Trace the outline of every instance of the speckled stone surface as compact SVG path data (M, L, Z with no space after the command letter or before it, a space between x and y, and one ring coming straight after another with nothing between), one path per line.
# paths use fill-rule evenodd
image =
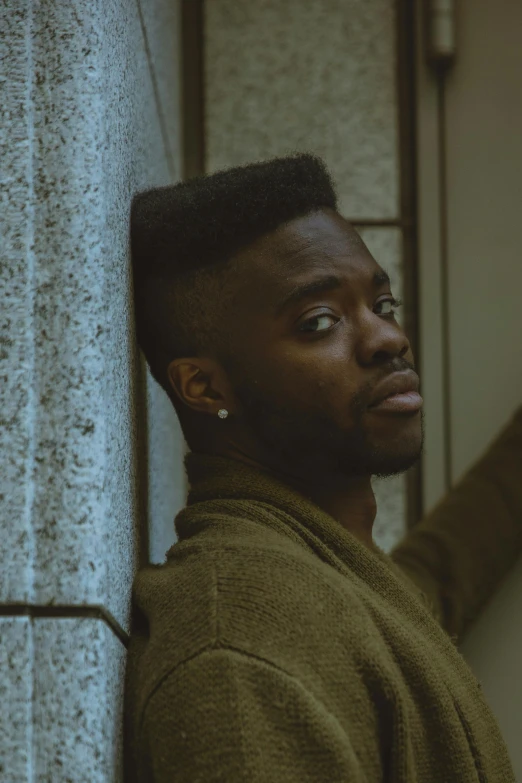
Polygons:
M207 171L286 154L294 150L310 150L323 156L338 183L341 212L349 217L392 218L398 215L398 174L394 4L388 0L311 0L257 0L251 3L232 0L213 0L205 4L205 50Z
M0 603L101 604L129 631L130 593L141 541L137 479L146 464L138 454L138 354L134 338L128 232L130 199L136 190L177 180L179 173L179 133L175 99L163 110L170 88L169 67L175 78L177 63L174 50L163 43L177 40L177 14L162 0L148 0L148 17L141 15L137 0L59 0L0 0L1 176L0 354L2 362L0 446L3 458L0 486L0 517L4 522L0 539ZM103 620L3 617L0 609L0 780L9 783L109 782L121 780L121 719L125 649ZM174 421L160 414L161 427L151 425L159 414L156 406L148 413L155 442L148 443L156 458L158 492L172 480L174 443L179 434ZM156 32L147 37L147 18L154 21Z
M125 658L125 648L103 621L92 619L54 619L42 618L34 621L33 644L35 653L34 680L34 714L33 741L35 750L33 759L34 779L46 783L105 783L122 780L122 737Z
M33 681L33 646L32 631L29 618L23 617L0 617L0 781L7 783L27 783L34 780L32 773L32 737L33 705L32 701Z
M160 119L166 131L166 140L170 161L176 172L181 171L181 125L179 121L181 93L180 70L177 66L181 43L180 2L176 0L136 0L144 29L144 34L151 65L153 78L157 91Z
M372 482L377 502L377 513L374 525L374 540L385 552L389 552L407 532L406 523L406 478L405 474L385 479L374 478ZM403 298L402 239L400 230L395 228L360 228L359 232L368 248L376 260L389 274L392 282L392 292L396 297ZM398 309L397 319L401 324L403 310Z
M34 393L31 381L31 370L33 363L33 342L31 333L32 283L34 260L32 249L33 234L32 219L32 116L30 102L31 65L29 28L30 16L30 0L18 0L16 14L8 12L9 0L0 0L0 88L2 92L0 130L1 181L0 192L0 232L2 251L0 266L0 347L1 365L0 399L2 408L0 431L0 451L2 455L2 470L0 480L0 518L4 521L0 543L0 600L4 601L15 594L23 600L30 596L32 585L31 561L33 543L31 513L33 489L30 473L34 457L32 439L34 420L30 412L33 406Z
M128 629L130 584L137 559L137 427L135 370L137 359L130 302L130 267L128 253L128 209L133 191L177 179L176 161L166 152L138 6L134 0L56 3L46 0L2 17L8 27L2 50L3 69L13 75L8 92L7 137L16 140L4 158L10 195L7 262L2 268L2 350L9 384L2 388L4 473L2 479L2 518L17 521L6 527L0 543L0 601L104 604ZM163 436L177 438L176 430Z
M94 619L40 618L31 620L25 617L0 618L0 696L2 707L0 711L0 781L7 783L104 783L121 780L123 691L125 648L103 621Z

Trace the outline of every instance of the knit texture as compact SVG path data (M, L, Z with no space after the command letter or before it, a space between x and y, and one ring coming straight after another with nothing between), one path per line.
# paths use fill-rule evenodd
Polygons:
M185 460L190 489L186 507L175 518L178 541L168 552L165 564L148 566L137 573L133 588L133 626L126 673L125 712L126 781L141 783L446 783L516 783L505 744L479 684L456 645L522 552L522 408L482 457L451 492L387 555L377 545L370 549L316 505L269 474L225 457L188 453Z

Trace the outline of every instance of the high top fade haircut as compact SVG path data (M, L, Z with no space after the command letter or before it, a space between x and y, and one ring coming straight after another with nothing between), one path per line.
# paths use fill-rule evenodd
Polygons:
M131 209L131 240L137 341L145 356L152 375L166 392L179 413L183 407L169 381L167 368L175 358L204 356L218 360L224 368L232 366L230 334L239 327L230 316L238 287L236 277L238 267L233 256L262 236L292 220L325 208L337 210L337 199L333 183L324 162L314 155L303 153L237 167L176 184L142 191L134 197Z

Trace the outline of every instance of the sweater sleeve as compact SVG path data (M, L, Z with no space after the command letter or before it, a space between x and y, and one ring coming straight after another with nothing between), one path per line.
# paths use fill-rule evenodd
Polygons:
M138 752L138 783L299 783L371 783L375 778L366 776L351 740L337 719L295 678L264 660L231 649L216 649L201 653L175 669L154 691L145 709ZM372 758L379 759L379 750L376 745Z
M390 553L391 558L426 595L434 614L450 636L459 641L522 553L522 409L521 407L486 452L438 504Z

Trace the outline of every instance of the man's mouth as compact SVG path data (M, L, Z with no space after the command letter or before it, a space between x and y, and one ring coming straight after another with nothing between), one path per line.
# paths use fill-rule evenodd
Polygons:
M377 404L369 406L368 410L378 413L417 413L423 407L423 399L419 393L415 391L408 391L391 395L382 400Z

